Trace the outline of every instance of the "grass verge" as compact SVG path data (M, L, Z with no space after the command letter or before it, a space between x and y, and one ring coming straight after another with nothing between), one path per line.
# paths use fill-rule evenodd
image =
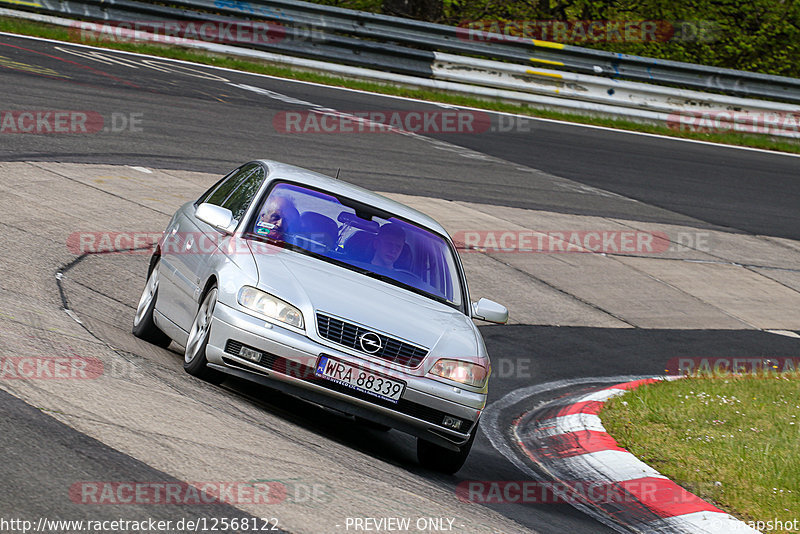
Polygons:
M638 388L607 402L601 414L603 425L621 446L683 487L745 521L781 521L785 524L800 523L800 375L792 373L764 375L697 376L675 381L661 382Z
M706 133L676 130L661 125L643 124L628 120L581 115L572 113L535 108L525 105L486 100L434 90L411 88L333 76L268 64L268 63L197 51L180 47L145 43L84 40L77 34L64 27L9 17L0 17L0 31L146 54L286 78L423 100L565 121L661 135L793 153L800 153L800 141L734 132Z

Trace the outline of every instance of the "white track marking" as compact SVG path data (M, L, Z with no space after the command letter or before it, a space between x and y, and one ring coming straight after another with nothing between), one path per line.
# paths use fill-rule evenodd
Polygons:
M594 481L598 480L620 482L648 477L666 479L666 477L628 452L612 450L605 450L568 457L561 458L557 461L570 472L592 475L586 478L578 477L581 479Z
M597 415L591 414L579 414L567 415L545 420L539 421L536 428L522 434L518 437L535 437L540 439L583 430L603 432L606 431L600 419Z
M595 392L588 395L579 399L577 402L584 402L595 401L604 402L614 397L624 394L627 390L612 388Z
M130 166L129 168L143 173L152 174L153 171L144 167L138 166Z
M68 309L65 308L64 310L68 316L74 320L77 323L82 325L83 324L81 320L79 318L72 310Z
M766 330L766 332L774 334L781 335L794 338L800 338L800 334L796 332L787 330Z

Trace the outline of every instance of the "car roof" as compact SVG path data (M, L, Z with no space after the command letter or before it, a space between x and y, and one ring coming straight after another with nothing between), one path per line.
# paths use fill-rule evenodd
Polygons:
M401 203L356 185L300 167L271 160L258 160L269 169L268 180L283 179L307 185L340 195L391 213L409 221L432 230L444 236L449 236L448 232L435 220L427 215Z

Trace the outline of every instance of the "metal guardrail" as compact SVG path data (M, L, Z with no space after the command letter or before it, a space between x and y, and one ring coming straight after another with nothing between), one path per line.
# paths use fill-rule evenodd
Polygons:
M665 84L700 90L712 90L736 96L763 98L800 103L800 79L621 54L550 42L512 38L504 35L479 32L488 43L468 39L468 30L460 28L291 0L179 0L175 5L182 5L188 8L214 9L232 16L267 16L288 25L301 24L323 28L328 32L350 35L359 38L393 42L426 50L462 54L540 66L547 65L574 72L650 83Z
M237 45L260 50L374 68L418 76L430 77L433 54L427 51L417 50L386 43L372 42L331 33L326 33L312 38L289 38L270 43L236 43ZM0 5L7 4L15 8L90 21L139 22L145 29L148 22L205 21L238 23L249 20L241 16L235 17L177 8L131 0L36 0L21 2L14 0L0 0ZM193 8L212 8L213 2L200 1Z
M762 98L800 104L800 79L613 53L557 43L514 38L498 34L477 32L486 42L469 39L467 29L291 0L164 0L167 5L126 0L0 0L0 5L89 20L137 21L208 20L224 21L265 20L274 21L302 36L270 44L247 44L251 48L424 77L433 77L430 65L437 51L562 70L583 74L722 93L739 97Z
M721 111L800 113L800 109L793 104L743 98L720 94L714 94L682 89L618 80L611 87L607 78L547 69L533 71L527 66L477 59L468 57L437 53L434 65L434 78L463 83L473 83L479 78L481 85L532 93L537 93L614 105L671 113L694 113L702 109ZM697 106L700 101L704 106Z

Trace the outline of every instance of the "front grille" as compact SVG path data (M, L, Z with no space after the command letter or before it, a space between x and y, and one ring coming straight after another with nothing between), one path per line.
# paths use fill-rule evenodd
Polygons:
M428 350L372 331L357 324L346 322L325 314L316 313L318 332L321 337L363 353L371 355L393 363L408 367L417 367L427 354ZM362 335L370 332L378 336L381 341L381 349L375 353L368 353L361 348L359 340Z
M301 363L291 361L279 356L247 346L262 353L259 365L271 370L310 382L327 389L341 393L411 416L438 426L442 425L445 416L456 417L445 412L401 398L395 403L364 393L343 385L316 376L314 367L307 366ZM225 352L239 357L241 347L246 345L234 340L228 339L225 348ZM467 420L462 419L460 431L465 432L470 428L471 422ZM236 362L227 358L223 358L226 364L247 369Z

